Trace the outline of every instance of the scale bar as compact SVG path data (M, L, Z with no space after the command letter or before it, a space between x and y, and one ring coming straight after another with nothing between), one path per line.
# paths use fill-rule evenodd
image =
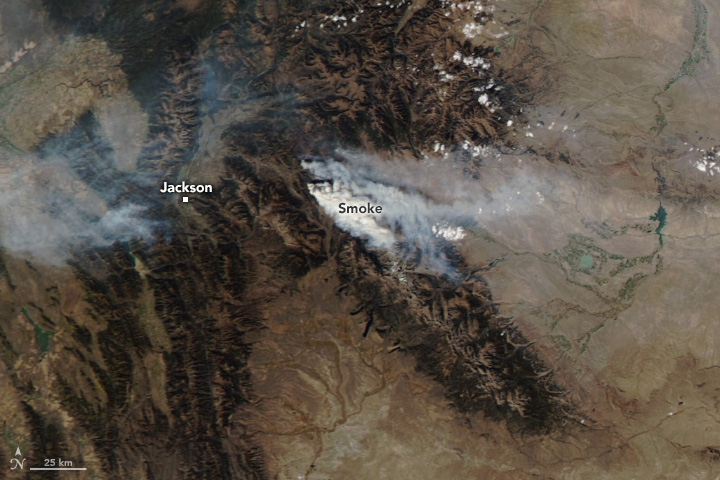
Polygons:
M55 468L44 468L32 467L34 468L29 468L29 470L33 470L52 471L86 471L87 469L88 468L72 467L66 467L68 468L63 467Z

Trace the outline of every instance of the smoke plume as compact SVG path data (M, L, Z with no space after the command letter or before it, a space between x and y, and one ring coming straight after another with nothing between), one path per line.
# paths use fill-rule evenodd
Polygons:
M528 176L515 177L505 182L495 179L489 186L481 179L469 179L462 166L447 160L437 161L427 160L387 161L373 156L340 151L337 159L305 159L302 166L317 179L308 187L325 212L331 216L339 227L356 236L366 239L370 246L398 252L409 247L417 248L422 254L426 267L441 271L451 271L442 248L465 237L467 229L484 228L501 218L523 217L540 207L545 200L546 183ZM382 214L340 214L339 203L350 205L379 205L383 207Z

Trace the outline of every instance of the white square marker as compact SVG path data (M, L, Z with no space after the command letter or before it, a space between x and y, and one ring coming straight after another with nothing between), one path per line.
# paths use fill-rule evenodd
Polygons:
M182 201L185 203L187 203L189 200L189 198L187 197L182 197Z

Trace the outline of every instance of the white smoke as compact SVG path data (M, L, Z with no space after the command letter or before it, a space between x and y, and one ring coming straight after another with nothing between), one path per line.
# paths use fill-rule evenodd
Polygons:
M332 184L309 184L310 191L316 199L325 212L331 215L339 227L355 235L369 239L373 246L387 249L391 248L396 241L396 236L389 226L384 225L381 219L374 215L355 215L351 214L343 215L339 214L339 204L344 203L351 204L371 202L376 202L372 197L355 192L351 186L346 187L343 180L339 179Z
M527 215L545 201L544 187L530 177L514 178L506 182L496 179L488 186L477 180L469 179L460 166L447 161L440 163L429 160L382 160L377 157L340 151L337 156L341 159L306 159L302 164L316 179L329 181L309 185L310 190L324 211L331 216L339 227L356 236L367 240L370 246L388 250L400 250L402 244L417 247L424 255L428 268L447 271L447 261L441 251L443 243L463 241L469 228L481 228L491 224L499 218ZM382 214L340 214L339 203L351 205L382 205Z

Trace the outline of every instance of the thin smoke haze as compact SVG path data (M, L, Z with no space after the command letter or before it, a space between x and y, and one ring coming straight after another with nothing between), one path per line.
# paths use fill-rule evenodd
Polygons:
M27 257L53 265L62 265L73 249L88 247L107 246L117 241L129 240L133 238L150 238L156 223L143 217L144 206L129 202L111 208L105 199L86 185L75 175L65 159L57 156L44 159L28 154L23 157L23 166L6 169L0 176L0 246L13 256Z

